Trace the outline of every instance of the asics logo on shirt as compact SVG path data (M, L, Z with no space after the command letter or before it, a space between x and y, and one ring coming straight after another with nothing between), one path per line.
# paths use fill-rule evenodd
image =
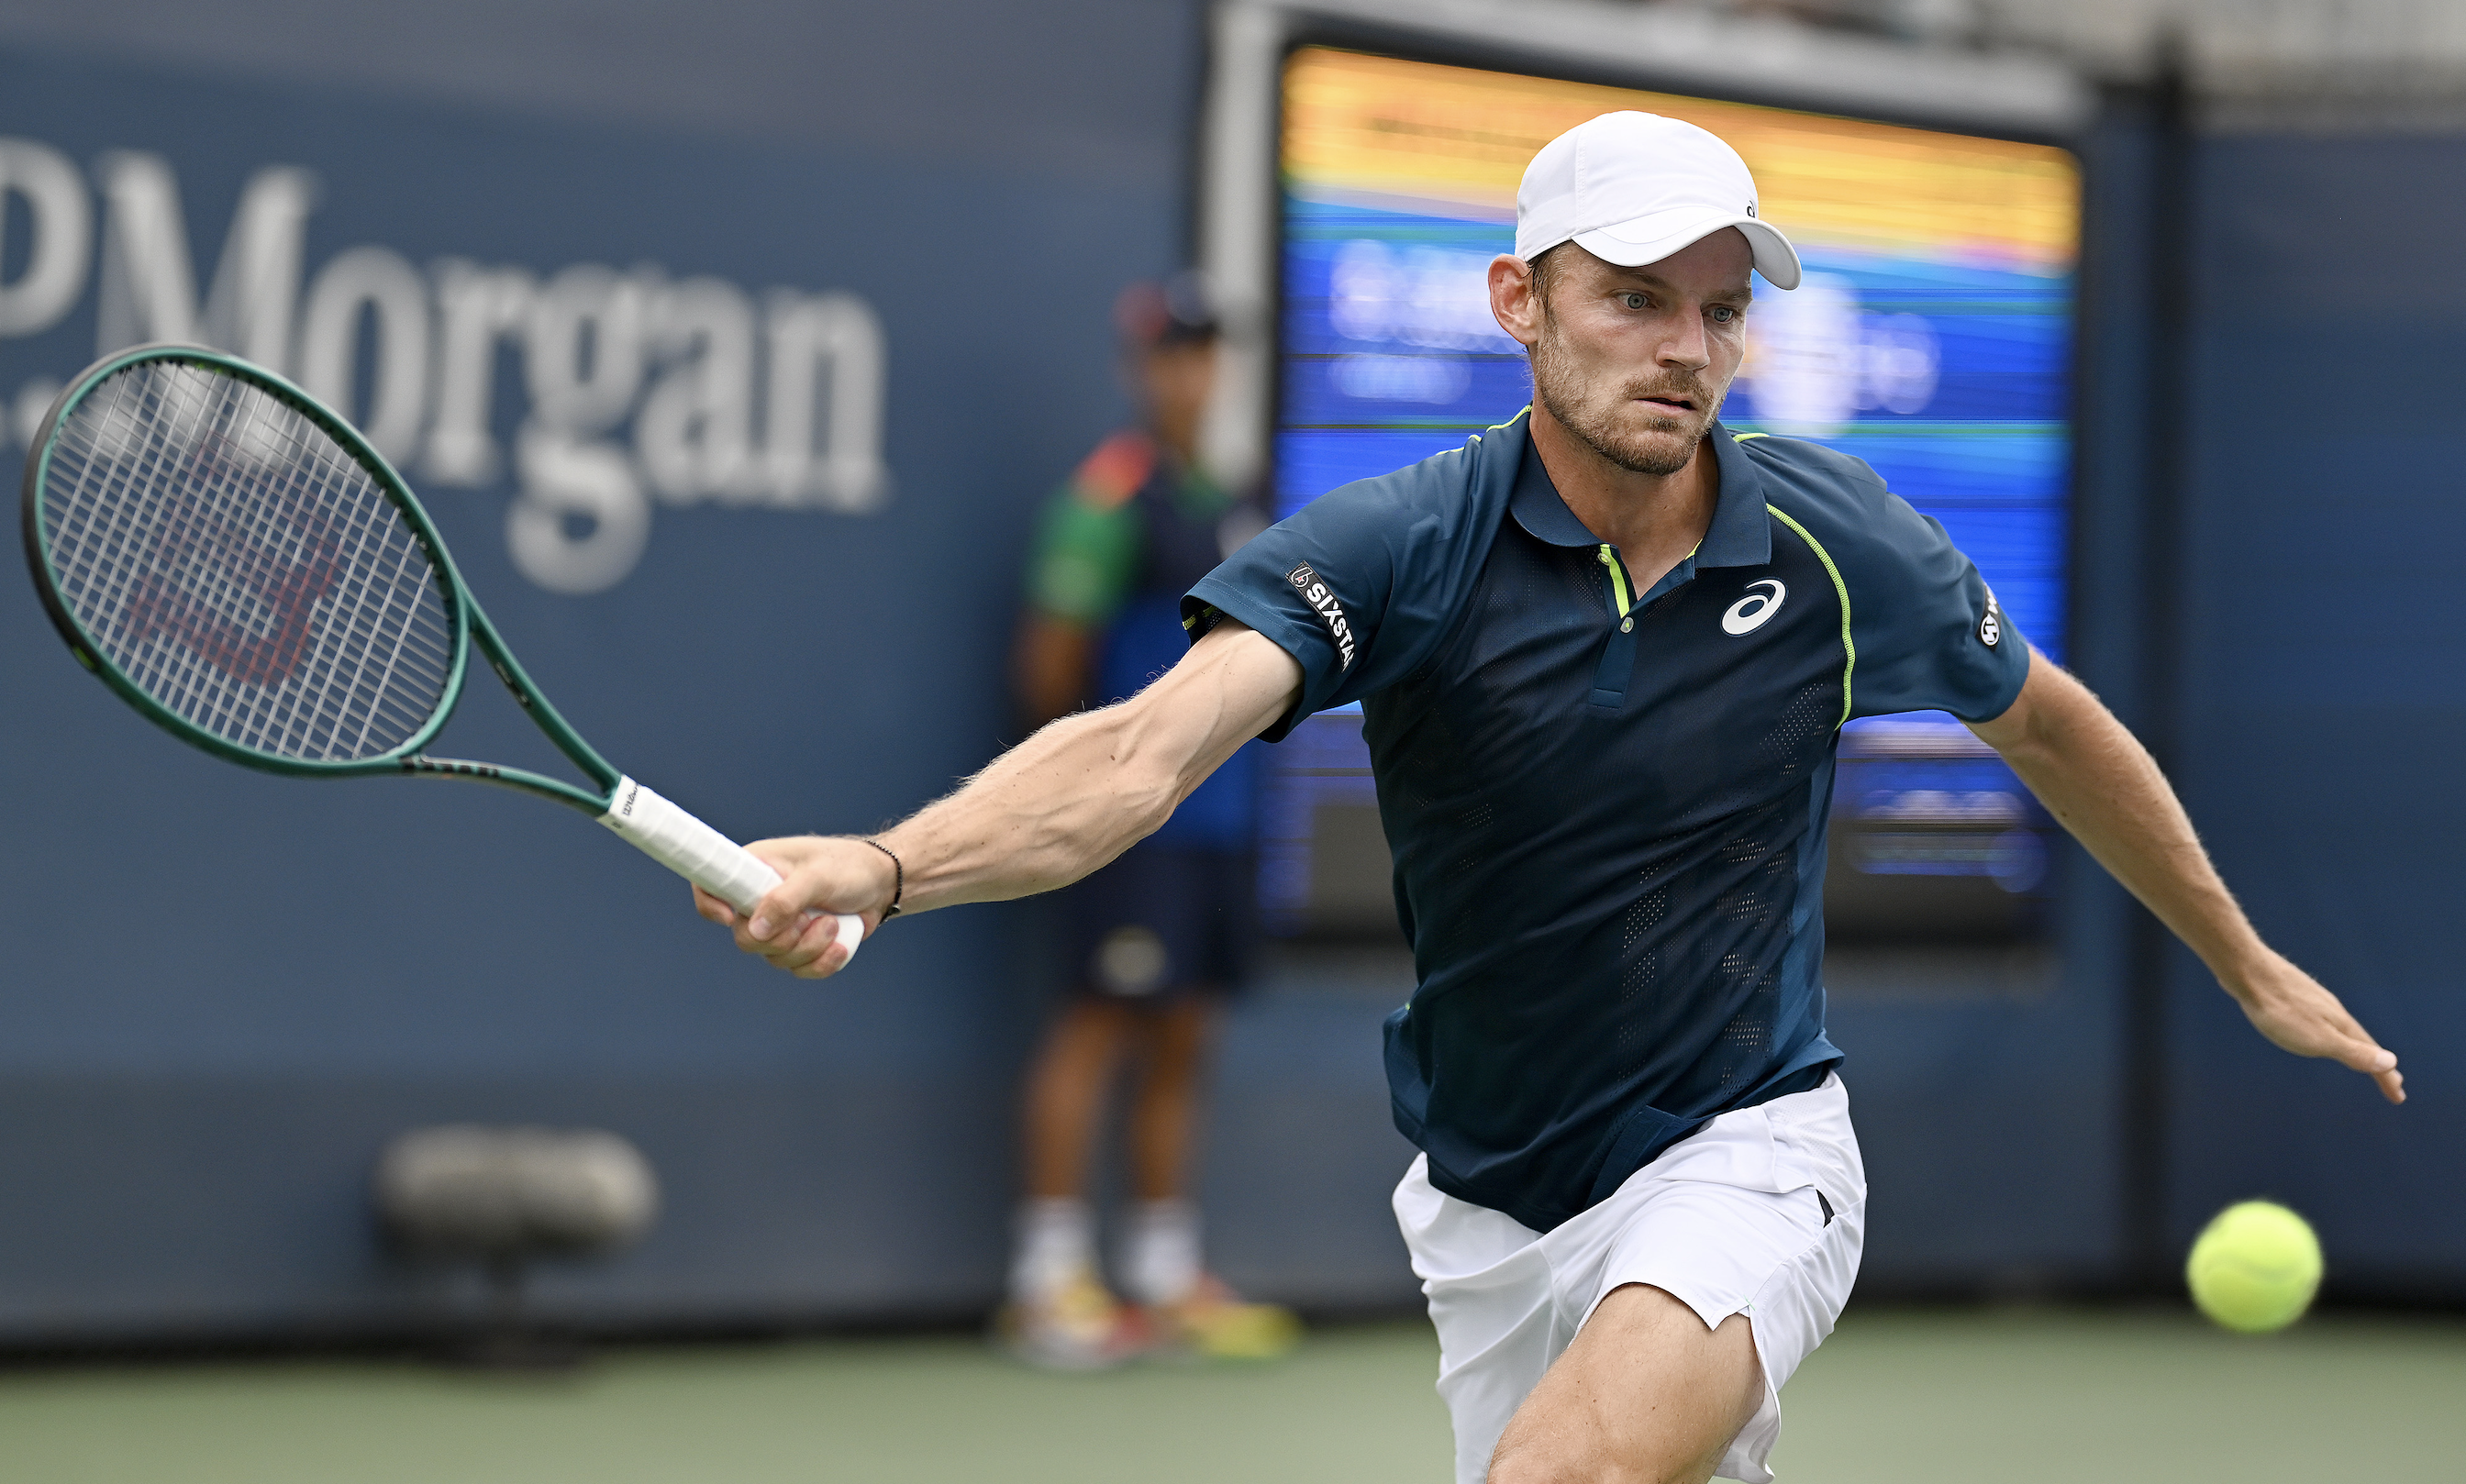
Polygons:
M1316 614L1327 629L1338 652L1341 669L1347 669L1355 656L1356 641L1346 614L1333 593L1311 567L1306 564L1293 568L1288 575L1288 580Z
M1721 627L1730 635L1744 635L1760 627L1779 611L1786 597L1786 586L1779 580L1765 579L1749 584L1747 593L1722 614Z

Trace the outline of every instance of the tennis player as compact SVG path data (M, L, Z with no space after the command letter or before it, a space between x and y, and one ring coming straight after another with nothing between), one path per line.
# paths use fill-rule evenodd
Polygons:
M1968 721L2093 853L2201 956L2262 1034L2293 1053L2334 1058L2403 1100L2397 1064L2320 984L2262 943L2220 880L2153 761L2093 695L2017 634L1970 562L1861 462L1804 441L1729 433L1715 416L1742 358L1752 271L1788 290L1801 266L1731 148L1685 122L1624 112L1590 120L1542 148L1520 184L1515 252L1490 266L1491 311L1530 354L1534 406L1448 454L1332 492L1249 543L1183 600L1195 647L1134 700L1057 723L879 839L784 838L753 847L786 877L745 921L706 896L698 907L775 965L818 978L844 962L826 926L794 926L806 907L881 916L1045 890L1084 875L1151 831L1233 749L1324 707L1360 699L1419 987L1386 1029L1395 1120L1421 1150L1394 1200L1438 1332L1461 1482L1768 1479L1781 1386L1835 1322L1860 1257L1867 1190L1835 1047L1825 1037L1820 897L1836 729L1852 716L1939 708Z

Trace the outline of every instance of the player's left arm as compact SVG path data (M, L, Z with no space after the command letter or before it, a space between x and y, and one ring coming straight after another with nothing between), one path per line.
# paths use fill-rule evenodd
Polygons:
M2296 1054L2329 1058L2373 1077L2390 1103L2405 1099L2396 1055L2380 1046L2329 990L2263 942L2216 872L2171 786L2144 747L2080 681L2032 649L2028 676L2013 705L1991 720L1969 723L1973 731L1999 752L2049 810L2093 855L2198 955L2266 1038Z

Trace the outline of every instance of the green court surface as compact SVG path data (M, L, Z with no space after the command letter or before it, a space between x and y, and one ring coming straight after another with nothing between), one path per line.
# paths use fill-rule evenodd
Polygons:
M1325 1330L1290 1361L1260 1367L1148 1367L1096 1378L1028 1374L959 1338L830 1340L757 1345L620 1348L568 1380L455 1374L403 1362L333 1360L22 1367L0 1373L0 1478L17 1484L617 1484L886 1480L901 1484L1208 1484L1265 1481L1446 1484L1449 1453L1444 1414L1429 1387L1435 1352L1423 1326L1399 1323ZM2234 1484L2466 1477L2466 1325L2330 1316L2271 1340L2238 1340L2168 1313L1878 1309L1853 1313L1789 1387L1778 1473L1805 1484L2234 1480Z

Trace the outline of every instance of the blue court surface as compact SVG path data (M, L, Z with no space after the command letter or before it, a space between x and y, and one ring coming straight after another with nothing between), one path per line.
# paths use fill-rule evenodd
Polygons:
M293 1360L21 1367L0 1372L0 1478L14 1484L648 1484L652 1481L899 1481L903 1484L1254 1484L1254 1480L1442 1484L1449 1477L1446 1418L1429 1386L1436 1354L1423 1325L1393 1322L1323 1329L1290 1361L1262 1367L1154 1366L1091 1378L1027 1373L960 1337L835 1339L761 1344L621 1347L564 1380L461 1374L399 1361ZM1853 1313L1789 1387L1778 1474L1795 1484L1925 1484L1954 1480L2292 1484L2348 1478L2455 1479L2466 1447L2466 1323L2377 1317L2323 1316L2271 1340L2239 1340L2166 1311L1880 1309Z

